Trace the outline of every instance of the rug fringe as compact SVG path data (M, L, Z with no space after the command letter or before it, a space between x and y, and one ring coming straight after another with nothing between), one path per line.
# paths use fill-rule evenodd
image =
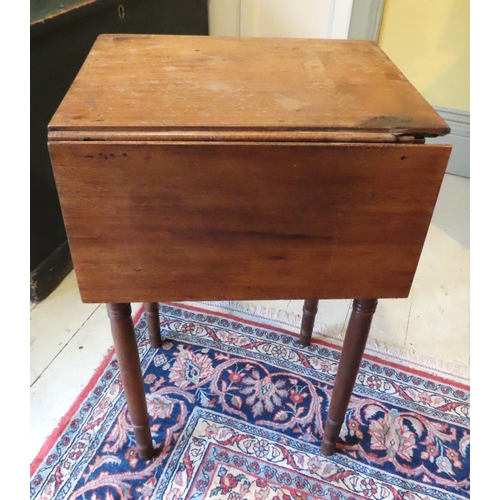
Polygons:
M469 385L470 377L470 367L462 364L446 362L435 358L419 354L414 350L408 350L369 338L365 351L387 361L395 360L409 367L448 379L462 384ZM215 312L226 312L239 313L248 319L257 318L271 322L275 327L285 326L296 333L300 332L301 315L279 309L258 305L251 302L233 301L213 301L211 302L185 302L194 306L202 304ZM316 321L312 338L319 337L340 347L344 338L346 325L329 325Z

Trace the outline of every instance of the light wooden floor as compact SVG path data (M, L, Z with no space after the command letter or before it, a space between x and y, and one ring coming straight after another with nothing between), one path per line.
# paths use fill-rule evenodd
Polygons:
M373 323L370 337L372 344L407 354L411 358L435 361L439 366L467 368L469 361L469 180L446 174L410 296L406 299L381 301ZM81 304L73 271L49 298L35 306L31 305L31 345L30 350L31 388L30 459L34 458L46 439L70 407L112 346L111 335L104 305ZM347 319L350 301L321 301L317 319L318 329L341 334ZM299 317L302 302L298 301L253 302L257 306L285 311ZM141 304L133 304L133 313L137 311Z

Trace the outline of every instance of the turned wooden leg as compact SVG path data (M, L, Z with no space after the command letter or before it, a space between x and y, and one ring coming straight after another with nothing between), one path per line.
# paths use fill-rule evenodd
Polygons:
M308 299L304 301L303 309L303 313L300 334L299 341L301 345L306 346L310 345L316 315L318 308L319 299Z
M356 379L371 325L373 315L377 306L377 299L354 299L353 306L342 350L341 357L334 385L321 447L321 451L324 455L329 456L334 454L337 441L346 413Z
M161 335L160 331L159 312L159 306L157 302L146 302L144 305L145 307L147 323L149 335L150 344L152 348L157 348L161 347L162 343Z
M107 303L107 311L111 326L112 334L125 395L137 445L140 457L145 460L151 459L154 452L150 430L143 378L133 322L131 316L131 308L130 303Z

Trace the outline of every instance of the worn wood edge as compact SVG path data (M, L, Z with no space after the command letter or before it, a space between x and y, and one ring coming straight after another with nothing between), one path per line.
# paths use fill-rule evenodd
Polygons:
M400 67L396 66L392 60L384 50L376 43L375 45L377 50L385 56L394 66L399 73L401 79L405 80L408 85L413 88L414 92L421 97L421 98L426 105L430 112L433 112L438 122L440 121L441 123L439 127L435 127L419 132L414 132L421 137L433 137L447 135L450 133L450 127L440 114L434 109L428 101L422 94L408 79L399 68ZM439 131L436 133L434 132Z
M30 302L37 303L48 297L71 271L73 267L68 241L66 240L30 273Z
M261 143L266 142L307 143L311 142L332 143L413 143L416 139L416 135L406 134L399 135L395 133L336 131L234 131L147 131L137 131L111 130L103 131L86 129L81 131L75 130L61 130L55 127L50 127L48 135L49 142L93 141L98 142L104 141L109 142L115 141L138 142L224 142L256 142Z
M387 143L382 142L378 143L344 142L310 142L262 141L190 141L180 140L176 141L144 140L140 141L118 140L114 140L103 142L106 146L111 145L115 146L122 145L146 145L150 144L161 145L180 145L190 145L203 146L211 145L213 146L226 145L224 146L234 145L245 146L243 145L264 146L280 146L299 147L303 146L314 147L336 146L341 147L371 147L375 148L394 147L422 147L445 148L451 150L452 144L426 144L421 140L415 140L415 142ZM68 140L55 140L49 141L49 146L58 144L77 145L82 144L81 140ZM101 143L101 141L82 141L86 144Z

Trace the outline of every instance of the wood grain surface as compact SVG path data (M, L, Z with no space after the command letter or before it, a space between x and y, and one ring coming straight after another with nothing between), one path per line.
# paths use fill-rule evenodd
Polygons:
M155 301L326 298L407 297L430 221L451 148L443 145L391 144L211 144L55 142L49 146L80 291L83 302L151 302Z
M329 140L329 134L341 133L350 134L351 140L371 142L366 133L385 134L389 136L414 135L418 137L441 135L450 132L447 125L375 43L368 41L337 40L131 35L100 35L76 79L50 124L51 140L80 137L87 140L109 138L115 132L121 132L121 140L126 140L126 134L144 133L169 136L174 132L177 140L192 138L193 131L209 140L224 140L228 131L243 140L265 141L259 132L273 132L270 141L293 140L293 134L316 133L321 140Z
M106 303L140 456L148 460L153 452L141 373L130 315L130 302L147 302L152 343L160 343L156 302L230 300L306 299L301 343L308 345L319 298L355 298L322 445L323 454L332 455L344 417L378 298L400 298L408 296L452 147L422 144L427 136L447 134L449 128L375 44L361 41L108 35L100 37L49 126L49 149L82 301Z

